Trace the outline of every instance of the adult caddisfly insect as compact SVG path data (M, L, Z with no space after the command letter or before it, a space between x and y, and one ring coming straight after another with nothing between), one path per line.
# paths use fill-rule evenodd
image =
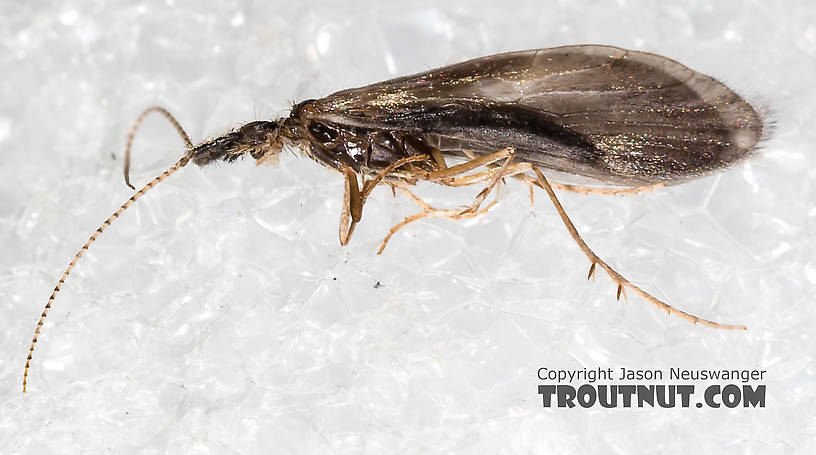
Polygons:
M594 253L581 238L554 193L553 187L574 191L607 193L630 192L679 183L719 170L746 157L763 135L763 121L754 108L722 83L670 59L654 54L594 44L508 53L476 59L419 74L334 93L322 99L304 101L294 106L288 117L272 121L253 121L226 135L195 145L167 110L153 107L144 112L130 133L125 162L125 179L128 184L130 140L141 121L148 112L160 112L172 122L189 148L181 159L138 191L99 227L79 250L55 286L35 330L25 366L23 385L24 392L33 351L46 315L68 274L88 247L130 205L152 187L191 161L200 166L216 161L232 162L248 154L259 164L273 161L283 148L292 148L345 176L345 187L339 231L341 244L348 244L372 188L382 183L409 195L423 210L394 226L381 244L380 253L393 234L405 224L426 217L464 218L484 213L483 201L504 179L511 176L545 190L573 239L590 261L589 276L600 266L617 285L617 298L627 287L660 309L695 323L726 329L746 328L706 320L672 307L629 282ZM435 209L411 193L408 187L422 180L449 186L484 185L470 206L454 209ZM558 181L569 175L583 178L581 185L550 183L544 173Z

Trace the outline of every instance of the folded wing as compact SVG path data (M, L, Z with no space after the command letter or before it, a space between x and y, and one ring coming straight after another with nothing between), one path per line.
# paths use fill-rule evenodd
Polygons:
M314 115L324 121L369 128L400 130L418 134L441 143L485 154L509 146L518 148L520 158L555 170L582 175L604 184L632 186L661 182L671 184L721 169L745 157L763 135L762 120L754 108L725 85L664 56L607 46L583 45L508 53L479 58L418 74L339 92L316 101Z

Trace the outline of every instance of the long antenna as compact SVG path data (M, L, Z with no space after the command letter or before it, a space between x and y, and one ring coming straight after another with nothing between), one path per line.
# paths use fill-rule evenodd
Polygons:
M180 124L170 112L164 108L159 106L151 106L144 110L138 117L128 134L126 142L126 147L124 159L124 177L126 185L135 191L135 187L131 183L129 177L131 148L133 140L138 129L146 116L153 112L163 115L173 126L184 142L187 149L193 148L193 144L188 135Z
M24 393L26 394L27 378L33 354L41 329L58 292L73 268L91 244L95 242L102 232L132 204L150 189L175 172L189 163L192 154L188 151L185 155L169 168L156 177L135 193L99 226L97 230L93 233L75 255L63 273L53 290L45 306L35 330L26 360L22 384ZM154 112L160 113L170 121L184 140L188 150L192 148L192 144L187 134L171 114L164 108L154 106L145 110L138 118L128 135L125 157L125 167L124 171L126 183L131 187L128 175L130 159L130 151L134 135L147 114Z

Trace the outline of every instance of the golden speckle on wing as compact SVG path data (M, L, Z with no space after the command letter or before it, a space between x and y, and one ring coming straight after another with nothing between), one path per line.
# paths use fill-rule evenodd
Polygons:
M538 140L511 128L485 122L481 133L443 122L424 125L423 130L429 140L441 137L477 154L487 154L511 145L537 165L589 177L617 186L642 185L658 180L662 182L679 182L715 171L747 156L763 134L762 119L751 106L722 83L663 56L608 46L584 45L516 52L485 57L410 76L339 92L316 102L315 110L327 120L340 123L382 125L399 129L402 122L412 122L422 112L433 112L452 106L490 110L496 106L511 105L537 113L541 123L560 126L590 142L600 156L590 160L578 152L574 157L547 149L546 127L540 130Z

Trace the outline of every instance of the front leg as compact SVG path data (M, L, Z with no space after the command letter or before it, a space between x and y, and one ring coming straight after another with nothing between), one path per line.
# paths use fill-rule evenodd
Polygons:
M360 221L362 213L363 199L360 192L356 174L351 168L347 167L343 171L345 179L345 187L340 219L339 234L340 243L344 246L348 244L355 228L356 224Z
M366 200L373 190L378 184L382 183L386 176L401 167L409 163L428 160L430 158L425 155L416 155L403 158L391 164L382 170L373 178L369 180L363 180L362 189L358 183L356 172L351 167L346 167L342 170L345 180L345 185L343 203L340 220L339 233L340 243L344 246L348 244L355 228L356 224L361 220L362 210Z

